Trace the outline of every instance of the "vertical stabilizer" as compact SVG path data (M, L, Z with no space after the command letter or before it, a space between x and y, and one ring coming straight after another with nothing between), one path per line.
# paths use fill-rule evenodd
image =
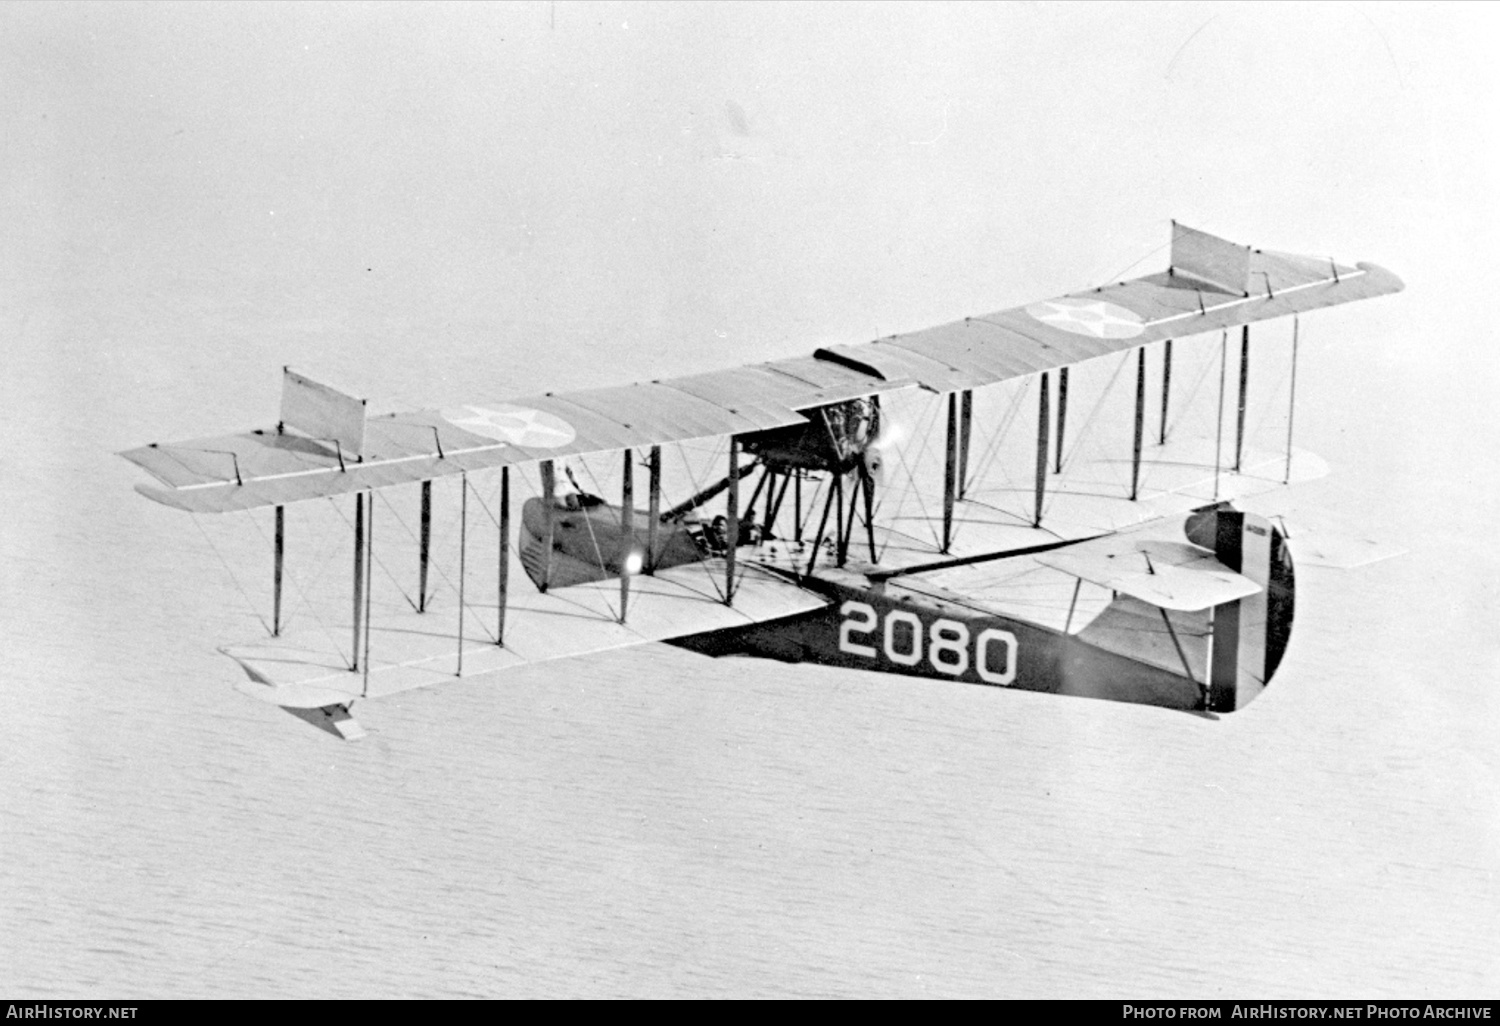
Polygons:
M1265 518L1221 506L1199 511L1188 523L1188 536L1195 543L1213 548L1218 561L1260 586L1259 592L1214 607L1208 710L1228 713L1244 707L1262 691L1268 682L1270 669L1269 612L1273 571L1274 528Z

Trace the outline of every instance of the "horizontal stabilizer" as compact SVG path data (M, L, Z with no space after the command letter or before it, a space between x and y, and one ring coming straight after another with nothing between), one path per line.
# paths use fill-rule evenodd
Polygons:
M1353 569L1403 555L1407 550L1370 537L1360 532L1330 523L1305 522L1300 518L1288 520L1278 517L1272 517L1286 535L1296 564L1341 569Z
M1285 536L1295 565L1324 567L1336 569L1354 569L1405 554L1408 550L1375 537L1365 530L1319 508L1313 495L1299 495L1292 493L1266 494L1236 498L1236 506L1261 515L1273 522Z
M1118 549L1092 542L1036 556L1036 562L1088 582L1165 609L1183 611L1202 610L1257 593L1263 589L1248 578L1234 572L1213 557L1186 543L1111 538L1100 540L1127 543Z

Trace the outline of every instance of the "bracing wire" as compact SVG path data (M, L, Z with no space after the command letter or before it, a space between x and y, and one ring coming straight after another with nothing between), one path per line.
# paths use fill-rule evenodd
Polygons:
M922 520L927 523L933 535L933 545L935 549L941 548L941 540L933 521L921 497L921 489L916 486L916 476L907 460L904 452L898 451L898 457L909 481L913 484L909 492L915 500ZM933 421L930 426L935 427L937 411L940 403L930 404L929 411L918 420L918 433L923 439L915 458L916 465L922 465L931 441L932 431L928 429L927 420Z
M702 491L704 478L695 472L688 458L686 446L679 443L674 448L688 478L692 490L689 494L695 495ZM724 589L720 586L718 578L706 560L699 560L695 563L701 567L711 586L721 602L727 597ZM727 453L727 449L722 441L717 441L713 447L705 466L711 467L717 462L721 452ZM663 498L667 499L667 491L664 485L662 491ZM669 502L669 507L677 504Z
M999 450L1017 419L1031 388L1032 379L1028 378L1022 381L1021 389L1010 403L996 430L983 450L971 476L974 486L966 496L966 501L979 501L973 497L981 492L979 485L993 468L998 470L1002 480L998 482L1001 491L1020 490L1002 464L995 461L999 454ZM991 507L1009 515L1016 515L1008 510Z
M372 551L369 556L379 567L388 579L393 583L410 605L416 610L416 606L400 582L380 558ZM338 511L339 515L352 530L353 526L349 522L346 514L335 504L334 508ZM394 511L387 499L386 506ZM398 522L401 519L397 515Z
M1181 425L1182 421L1193 407L1193 402L1214 365L1212 360L1204 360L1197 377L1185 400L1177 405L1169 419L1166 433L1170 439Z
M317 616L315 604L302 585L300 576L288 567L285 571L285 578L290 581L299 598L299 604L289 608L284 612L282 625L283 633L288 631L296 615L305 608L307 613L339 651L340 655L348 661L338 643L329 632L321 617ZM313 574L313 579L320 579L327 567L340 550L338 544L329 544L317 562ZM330 496L327 500L332 505L335 500Z
M250 596L229 564L224 558L208 533L203 527L198 516L192 518L207 543L226 571L235 587L239 591L249 610L261 623L267 634L272 634L272 627L256 607Z

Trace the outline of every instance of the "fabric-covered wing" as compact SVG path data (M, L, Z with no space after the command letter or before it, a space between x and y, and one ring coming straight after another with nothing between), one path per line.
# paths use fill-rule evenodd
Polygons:
M1166 272L886 338L858 346L835 345L819 351L871 369L886 378L910 378L941 392L969 389L1089 360L1154 342L1193 335L1397 292L1405 287L1398 277L1368 262L1351 267L1320 259L1249 249L1176 225L1172 266Z
M223 512L271 506L519 463L717 436L738 435L807 423L800 410L914 385L941 393L971 389L1166 340L1400 291L1401 280L1372 263L1348 267L1324 260L1250 249L1175 224L1172 262L1167 272L862 344L828 346L813 355L670 380L368 418L361 435L347 423L357 401L300 379L295 403L283 404L283 424L301 433L272 429L171 444L154 444L120 454L153 474L163 486L137 486L154 501L193 512ZM301 426L286 422L287 409L309 416ZM319 395L332 405L319 412Z
M270 429L171 444L154 444L120 453L155 476L165 487L138 485L137 490L154 501L195 513L231 512L386 487L503 466L712 437L744 434L808 423L798 410L910 386L912 382L879 380L835 364L820 364L809 359L740 368L674 380L464 405L434 411L373 417L365 425L362 458L357 459L336 442Z

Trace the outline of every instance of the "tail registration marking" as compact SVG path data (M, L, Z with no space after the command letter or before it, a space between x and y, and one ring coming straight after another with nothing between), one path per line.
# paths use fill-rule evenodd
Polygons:
M924 659L938 673L957 677L966 673L971 663L977 676L986 683L1003 686L1013 684L1017 667L1017 640L1010 632L994 627L985 628L973 637L967 623L940 617L927 626L914 611L892 608L885 615L883 624L874 606L855 600L847 600L839 607L843 618L839 633L839 650L844 653L874 660L883 660L903 668L915 667ZM854 637L880 634L881 647L856 641Z

